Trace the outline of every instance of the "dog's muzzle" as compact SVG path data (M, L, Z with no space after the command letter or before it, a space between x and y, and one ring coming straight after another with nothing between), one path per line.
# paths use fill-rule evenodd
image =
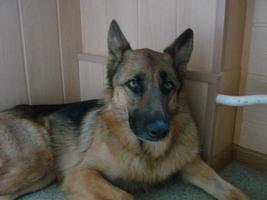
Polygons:
M167 122L160 120L158 120L154 122L149 124L145 127L145 130L138 134L137 133L137 137L141 140L146 141L152 141L154 142L159 141L163 139L168 136L169 132L169 126Z

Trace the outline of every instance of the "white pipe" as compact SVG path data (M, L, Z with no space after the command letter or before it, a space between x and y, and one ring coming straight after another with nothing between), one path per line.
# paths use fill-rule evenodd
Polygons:
M239 96L233 96L218 94L216 98L216 103L219 104L231 106L245 106L252 105L263 104L267 104L267 95L257 95Z

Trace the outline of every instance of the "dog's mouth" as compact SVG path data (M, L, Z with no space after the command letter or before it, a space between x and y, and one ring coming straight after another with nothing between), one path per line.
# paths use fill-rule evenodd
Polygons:
M140 132L136 134L135 132L135 134L139 140L143 141L158 142L164 140L169 134L169 132L160 135L155 132Z

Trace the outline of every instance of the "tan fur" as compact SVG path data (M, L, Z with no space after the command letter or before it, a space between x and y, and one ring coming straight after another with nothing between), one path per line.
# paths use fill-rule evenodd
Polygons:
M0 171L0 197L6 195L6 199L13 199L27 192L31 192L44 187L50 183L55 177L54 161L51 148L50 149L49 142L50 138L45 128L31 121L23 119L20 119L8 113L0 113L0 164L1 162Z

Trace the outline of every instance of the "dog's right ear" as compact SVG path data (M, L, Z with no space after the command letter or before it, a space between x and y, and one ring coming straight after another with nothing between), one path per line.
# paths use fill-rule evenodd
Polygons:
M115 20L112 20L112 21L109 28L108 37L108 49L109 57L108 69L108 75L107 73L109 85L111 86L111 82L114 74L115 74L119 64L121 62L122 58L123 55L126 50L130 50L131 48L129 43L124 35L121 30L118 24Z
M125 51L131 49L130 45L126 38L122 32L118 24L115 20L112 20L112 21L109 28L108 37L108 48L109 56L116 60L120 60L122 56Z

